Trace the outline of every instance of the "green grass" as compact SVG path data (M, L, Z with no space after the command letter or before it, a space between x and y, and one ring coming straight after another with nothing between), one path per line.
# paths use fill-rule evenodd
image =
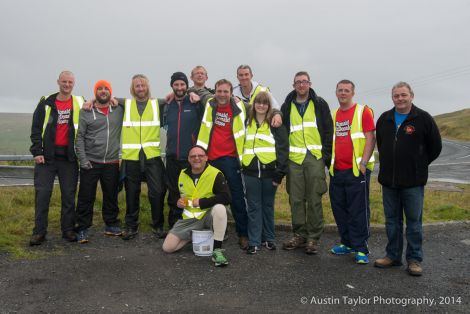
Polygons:
M32 118L32 114L10 113L0 113L0 125L2 125L2 135L0 138L0 154L16 154L21 155L26 154L30 154L29 149L31 145L30 137Z
M60 245L53 248L50 253L43 250L30 250L27 245L34 223L34 189L30 187L2 187L0 191L0 220L2 224L0 231L0 252L8 252L16 257L25 258L34 258L49 254L60 254L62 249ZM463 192L451 192L426 189L424 207L423 222L430 222L460 220L468 220L470 216L470 185L457 185ZM371 206L371 224L384 224L384 218L381 194L381 187L377 182L377 177L372 177L370 198ZM277 223L290 224L291 215L288 203L288 196L285 190L284 182L279 188L276 197L275 219ZM49 216L49 234L53 234L58 237L60 236L60 191L56 185L51 200ZM140 218L141 224L140 231L149 232L151 219L150 206L147 196L147 188L143 185L141 200L141 214ZM325 194L323 201L325 223L332 224L334 220L331 209L329 197ZM95 226L102 227L101 209L101 193L99 190L93 218ZM120 217L122 221L125 213L125 192L119 193ZM166 206L165 211L165 217L167 217L168 209Z
M470 133L466 127L470 124L470 109L465 109L458 111L444 114L440 115L434 117L437 124L438 124L441 136L446 138L458 140L463 140L470 141Z

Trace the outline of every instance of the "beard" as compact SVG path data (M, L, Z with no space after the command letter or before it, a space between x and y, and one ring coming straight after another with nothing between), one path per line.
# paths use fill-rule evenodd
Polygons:
M173 90L176 98L180 98L179 99L184 97L186 94L186 90Z
M110 100L111 96L109 95L103 97L98 95L96 95L96 101L101 104L103 105L108 103Z

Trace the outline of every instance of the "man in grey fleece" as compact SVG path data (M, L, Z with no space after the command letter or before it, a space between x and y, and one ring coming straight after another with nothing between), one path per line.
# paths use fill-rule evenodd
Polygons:
M122 234L118 217L119 210L118 205L119 159L121 133L124 110L123 106L111 107L110 102L112 91L111 83L101 79L94 85L95 102L91 111L82 109L80 113L78 133L76 140L76 151L80 164L80 184L76 211L77 225L77 239L79 243L88 243L88 229L92 224L93 208L96 197L97 183L99 180L103 194L102 216L106 225L105 230L105 235L118 236Z

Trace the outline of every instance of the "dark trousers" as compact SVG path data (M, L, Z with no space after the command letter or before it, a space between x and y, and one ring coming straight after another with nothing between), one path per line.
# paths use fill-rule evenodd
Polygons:
M224 175L228 183L232 198L232 201L230 205L233 217L235 219L237 235L247 237L248 235L247 229L248 221L245 198L243 180L242 181L240 162L238 157L222 157L215 160L209 161L210 164L220 170Z
M190 167L188 161L184 160L178 160L171 156L166 157L166 168L165 173L166 173L168 193L168 197L167 201L169 206L168 222L170 230L177 221L182 218L182 209L178 208L176 204L180 196L178 184L179 175L182 170Z
M160 157L149 159L145 159L141 166L141 161L137 161L125 160L126 166L126 176L125 180L126 200L127 209L126 211L125 220L126 226L133 229L137 229L139 224L140 197L141 187L141 183L143 180L147 180L148 192L148 196L151 207L152 225L153 228L163 228L164 222L163 210L164 206L164 198L166 191L164 180L164 166Z
M119 211L118 204L118 191L119 169L119 164L106 164L92 163L93 168L86 170L82 168L80 170L80 183L76 210L77 228L78 231L89 228L92 224L93 214L93 208L96 197L97 183L100 182L101 189L103 193L102 214L103 220L107 226L119 226L120 222L118 218Z
M75 219L75 196L77 187L78 175L78 165L76 161L56 160L53 162L48 162L36 165L34 171L35 201L35 226L33 230L33 234L45 235L47 233L49 208L55 177L58 176L61 193L61 228L62 232L70 231L74 229Z
M359 252L369 254L367 241L369 237L370 212L369 199L370 170L366 170L366 176L360 173L358 177L354 176L352 169L342 171L334 170L334 176L330 176L330 183L329 192L332 209L341 239L341 243Z

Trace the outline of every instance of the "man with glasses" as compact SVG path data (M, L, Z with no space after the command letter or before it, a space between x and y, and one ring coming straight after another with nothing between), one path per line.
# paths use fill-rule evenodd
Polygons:
M292 224L294 236L283 244L283 249L291 250L304 246L306 254L316 254L318 241L323 231L323 212L321 200L322 196L328 190L325 178L325 167L330 167L333 132L333 124L329 107L326 101L317 95L311 87L310 77L307 72L302 71L297 73L294 78L293 91L288 94L281 108L284 123L289 133L289 156L287 182L287 188L292 216Z
M222 172L207 163L208 158L206 150L202 147L196 145L191 148L188 153L188 161L190 166L181 172L178 182L180 197L177 202L177 206L183 210L183 219L178 220L170 231L165 240L162 247L164 252L171 253L178 251L190 242L192 230L212 229L214 233L214 241L212 259L216 266L225 266L229 264L223 253L222 244L227 224L227 213L225 205L229 204L231 200L230 192Z

